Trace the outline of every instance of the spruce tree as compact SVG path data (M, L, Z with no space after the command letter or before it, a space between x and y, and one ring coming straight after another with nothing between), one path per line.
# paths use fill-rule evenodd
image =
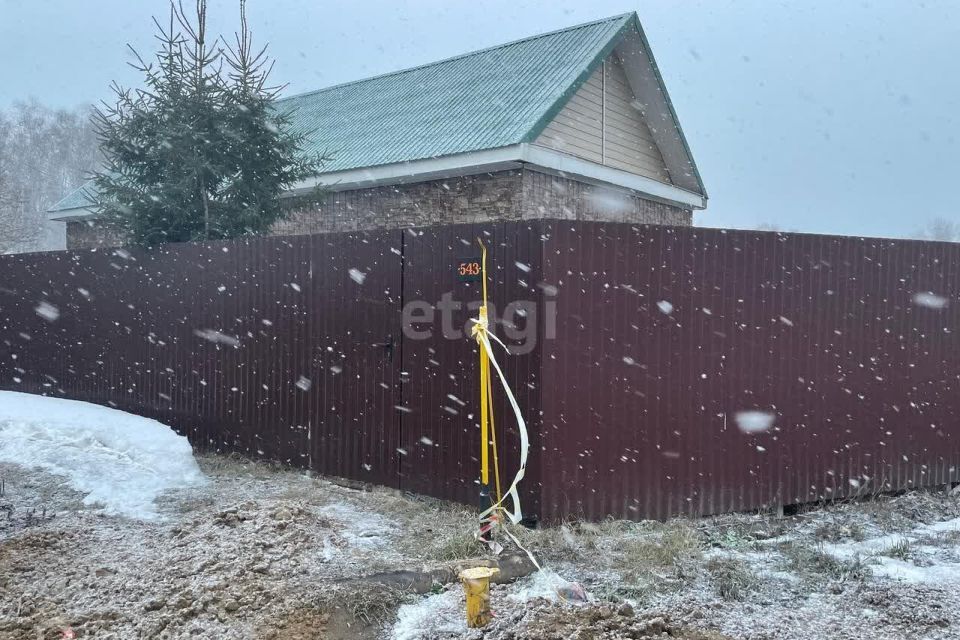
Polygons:
M290 114L277 109L275 103L279 89L266 86L271 68L265 48L255 52L241 1L241 29L233 46L211 44L206 30L206 0L197 0L194 16L188 16L181 5L172 5L167 28L155 20L161 45L152 62L146 62L138 54L135 66L144 76L144 88L133 91L114 85L116 103L98 108L95 119L106 168L94 176L102 220L127 234L133 242L148 245L182 241L216 239L263 233L284 214L279 195L298 181L319 173L324 158L304 156L305 135L290 132Z

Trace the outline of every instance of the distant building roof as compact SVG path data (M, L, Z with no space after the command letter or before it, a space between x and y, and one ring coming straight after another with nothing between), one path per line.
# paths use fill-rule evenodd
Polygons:
M506 147L533 141L573 94L618 43L621 35L633 26L643 36L635 13L627 13L408 69L293 96L278 101L278 108L292 110L291 126L294 131L309 134L305 153L329 155L332 159L324 165L324 173L374 167ZM90 184L59 200L49 211L56 212L89 207L96 196ZM705 193L690 156L688 173L696 175L697 192ZM664 88L662 92L672 119L676 120ZM675 122L680 140L683 135Z

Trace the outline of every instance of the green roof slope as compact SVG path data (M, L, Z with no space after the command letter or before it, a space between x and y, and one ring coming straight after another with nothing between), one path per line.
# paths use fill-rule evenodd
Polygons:
M292 111L291 127L299 133L310 133L305 153L324 153L332 158L324 167L329 172L376 166L494 148L532 141L595 67L613 49L618 35L630 24L635 14L629 13L528 38L417 67L293 96L278 101L278 108ZM54 212L88 206L95 195L90 184L64 197L48 211Z
M558 102L563 102L614 45L615 36L630 22L631 13L506 44L411 69L307 93L282 100L279 108L294 108L293 127L302 132L313 131L310 152L329 152L334 159L326 166L329 171L354 169L501 147L532 140L549 118Z

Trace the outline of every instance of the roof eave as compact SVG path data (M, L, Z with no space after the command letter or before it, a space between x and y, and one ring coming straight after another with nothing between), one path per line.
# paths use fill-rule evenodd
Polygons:
M419 182L502 171L523 166L596 184L626 189L656 200L691 209L703 209L706 205L706 198L700 194L643 176L605 166L532 144L522 143L504 147L412 161L322 174L299 183L286 193L285 198L303 195L319 187L332 192Z
M51 221L61 221L66 222L93 218L96 217L96 210L90 207L75 207L75 208L56 210L49 210L47 213L47 219Z
M652 49L636 13L633 13L630 25L634 26L639 34L640 39L649 59L652 69L658 82L671 117L682 145L686 153L692 171L704 200L709 198L701 175L697 166L690 146L681 126L680 121L658 66Z

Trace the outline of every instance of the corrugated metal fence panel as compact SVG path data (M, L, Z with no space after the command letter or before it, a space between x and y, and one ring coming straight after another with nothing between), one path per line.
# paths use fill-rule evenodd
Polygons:
M314 425L314 468L325 473L398 487L400 427L395 408L400 402L400 376L399 335L402 277L399 231L343 236L311 235L314 250L312 268L314 297L309 318L312 371L314 387L309 412ZM392 352L384 345L394 343Z
M956 481L960 459L960 335L958 293L960 246L937 243L755 232L558 222L544 227L544 280L558 287L558 336L544 343L543 510L545 517L572 515L664 518L678 514L703 514L833 498ZM760 410L776 417L771 429L747 434L738 427L737 413Z
M476 505L478 499L479 451L479 383L476 344L468 335L481 300L480 281L460 281L455 269L463 259L480 257L477 239L482 238L488 249L490 325L495 334L512 349L510 355L495 344L496 356L516 396L533 440L527 476L522 486L522 500L526 513L536 513L539 505L537 433L539 429L540 363L539 345L542 304L539 280L541 250L539 226L537 222L509 222L415 229L404 233L404 306L421 305L415 315L432 314L432 319L412 326L419 336L406 335L403 345L403 379L401 488ZM494 381L495 411L503 486L505 490L519 467L519 431L498 380ZM445 337L444 323L455 332Z
M398 244L398 231L330 236L251 239L215 243L171 245L153 250L129 249L0 256L0 388L47 394L104 404L161 419L205 449L230 451L279 460L333 474L397 485L397 427L388 419L397 401L398 365L373 345L400 323L400 255L390 250Z
M0 388L56 395L106 404L163 420L206 449L236 451L473 504L476 498L478 440L476 350L467 336L444 338L439 307L449 293L453 326L463 330L476 311L465 304L478 300L478 283L460 281L454 272L459 258L476 256L475 237L483 236L491 249L491 299L500 317L510 303L527 300L536 319L512 313L511 324L496 324L497 335L516 346L536 339L536 349L500 357L529 425L533 444L523 495L527 512L554 519L565 516L663 517L755 508L957 481L960 458L960 325L960 246L936 243L597 223L540 221L169 246L154 250L112 250L0 256ZM517 431L498 389L498 423L505 482L516 470ZM433 312L427 338L402 337L402 305L420 302ZM774 415L772 429L744 434L736 418L744 410Z

